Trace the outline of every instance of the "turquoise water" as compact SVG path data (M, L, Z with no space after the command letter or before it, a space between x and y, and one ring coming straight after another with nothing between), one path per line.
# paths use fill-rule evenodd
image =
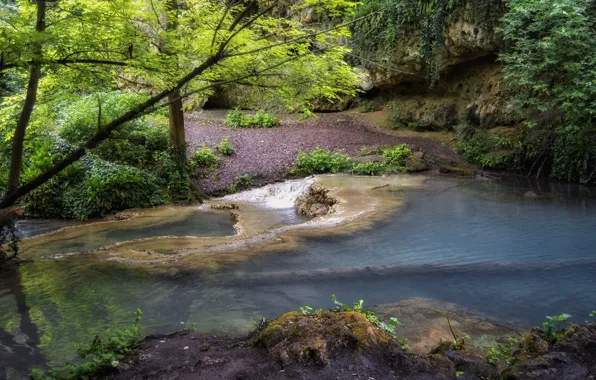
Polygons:
M171 332L195 322L201 331L240 335L253 327L252 321L264 317L272 317L303 305L331 307L330 293L347 303L363 298L368 305L391 303L415 296L449 301L493 317L523 325L539 324L546 315L568 312L577 321L585 321L596 303L596 189L555 183L495 182L476 182L442 191L407 191L393 193L408 200L406 206L387 219L368 229L350 235L302 239L298 248L259 255L246 262L231 264L217 271L189 270L157 275L145 267L133 267L78 257L57 261L41 261L21 266L18 273L4 273L0 282L0 379L3 367L15 368L24 373L27 367L47 363L54 365L75 356L74 343L85 343L109 327L125 327L132 321L135 308L143 309L146 334Z

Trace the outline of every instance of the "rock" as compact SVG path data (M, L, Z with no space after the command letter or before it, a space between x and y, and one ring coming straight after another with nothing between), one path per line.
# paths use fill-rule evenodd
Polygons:
M447 359L453 363L457 371L463 373L458 376L458 380L473 380L486 378L487 379L494 379L498 378L499 374L497 367L488 363L480 355L466 351L448 351L443 354Z
M239 206L237 204L233 203L216 203L210 205L210 208L216 210L238 210L239 208Z
M296 362L324 365L329 364L330 351L337 347L351 347L356 350L365 350L370 349L379 344L388 343L391 339L387 334L370 323L362 314L354 312L325 312L313 317L305 315L299 312L292 312L283 315L271 322L267 328L261 333L259 340L269 352L278 357L280 361L286 364Z
M329 214L333 206L338 203L338 200L328 195L330 190L317 184L313 184L309 188L307 192L296 199L295 205L298 213L312 218Z
M528 380L532 379L551 380L577 380L596 379L596 324L592 323L584 326L572 326L558 343L553 345L548 345L541 337L542 330L537 328L526 334L520 342L519 350L515 352L515 364L503 372L502 378L508 380Z
M423 171L428 169L428 164L425 159L424 157L424 153L419 151L420 152L416 152L410 157L406 160L406 167L409 172L414 172Z
M362 78L361 83L360 81L359 87L364 91L369 91L373 89L375 85L372 77L370 73L370 71L365 68L359 66L356 70L357 74L361 76Z
M129 220L135 218L139 216L139 214L135 212L125 211L121 211L123 212L119 212L113 215L112 219L114 220L121 221Z

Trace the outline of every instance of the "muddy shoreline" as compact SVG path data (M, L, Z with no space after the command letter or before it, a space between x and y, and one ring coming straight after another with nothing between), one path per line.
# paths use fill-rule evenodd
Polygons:
M407 323L418 324L406 329L397 328L399 342L365 319L362 314L351 312L324 312L316 316L307 316L300 312L289 312L261 326L247 336L239 338L206 335L199 332L185 331L173 334L147 337L134 352L102 378L111 379L331 379L475 380L492 379L593 380L596 375L596 323L570 327L555 345L544 340L544 331L536 328L530 331L499 323L450 304L422 299L409 299L394 305L386 305L378 312L383 318L388 313L395 313ZM455 333L465 340L463 349L454 346L452 332L445 320L441 325L432 320L438 317L443 318L449 317ZM496 358L487 354L488 346L509 348L508 356ZM479 342L484 342L481 348L467 334L485 333ZM416 346L404 349L404 336Z

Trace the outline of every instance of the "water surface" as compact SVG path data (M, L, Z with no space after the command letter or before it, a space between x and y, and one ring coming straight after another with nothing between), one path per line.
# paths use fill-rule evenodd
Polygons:
M261 317L272 317L302 305L330 307L330 294L335 293L341 301L350 302L363 298L368 305L396 302L409 297L425 297L448 301L500 319L526 325L538 324L548 315L568 312L577 321L584 321L596 306L596 194L594 188L552 183L476 182L441 191L394 191L391 196L406 197L406 206L373 227L350 235L303 238L298 248L259 255L247 262L231 264L216 271L193 269L156 274L149 266L138 267L102 261L86 255L58 261L45 260L22 266L0 282L0 368L11 366L22 370L43 360L53 365L74 357L73 342L82 344L109 327L125 327L132 321L135 308L143 309L145 333L166 333L196 323L199 330L221 334L241 334L253 327L252 321ZM24 347L34 354L11 365L1 361ZM33 339L27 317L32 321L37 338Z

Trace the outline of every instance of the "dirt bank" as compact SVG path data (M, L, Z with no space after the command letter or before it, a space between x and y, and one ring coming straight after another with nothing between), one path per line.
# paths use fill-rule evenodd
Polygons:
M510 350L508 356L493 357L489 361L481 354L466 349L457 351L449 340L426 354L418 355L403 349L401 343L373 324L362 313L350 311L335 312L330 311L309 315L292 311L260 327L247 337L241 338L216 337L193 332L183 332L166 336L151 336L140 344L135 353L118 364L108 379L220 379L224 380L257 379L337 379L468 380L496 379L519 380L533 379L552 380L591 380L596 378L596 324L573 326L553 344L544 340L545 332L537 328L522 336Z
M270 129L233 129L224 126L225 111L205 111L186 115L186 134L189 152L195 152L203 144L213 148L220 142L223 137L228 137L234 148L234 153L229 157L222 157L219 167L205 178L199 180L200 187L208 194L214 194L222 191L233 184L237 175L249 174L259 184L281 180L287 176L299 153L303 151L309 152L319 146L326 149L342 149L347 155L358 156L363 145L374 146L396 145L404 143L410 145L414 151L420 150L429 155L448 162L461 162L461 158L448 147L438 142L420 137L391 134L376 127L371 123L352 113L325 114L316 119L304 122L290 119L282 120L281 127Z

